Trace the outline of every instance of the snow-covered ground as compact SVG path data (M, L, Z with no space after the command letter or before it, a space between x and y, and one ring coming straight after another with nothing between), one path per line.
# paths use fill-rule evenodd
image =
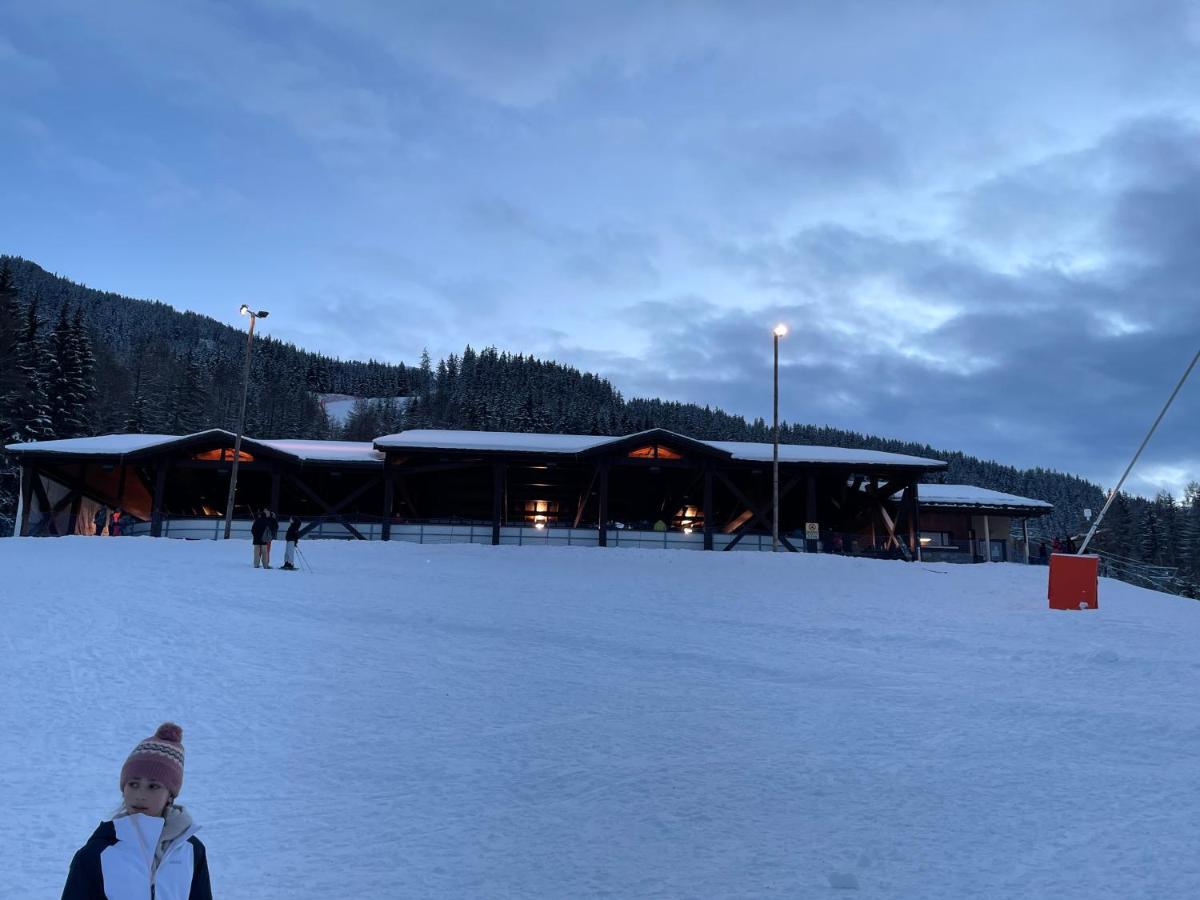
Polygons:
M1048 612L1044 570L1013 565L949 566L791 555L315 542L302 545L314 573L252 570L248 544L78 537L0 540L0 892L6 899L57 897L71 855L117 802L117 772L128 750L165 718L183 724L188 760L182 799L201 822L219 898L551 897L1192 898L1200 888L1200 604L1104 581L1098 612Z

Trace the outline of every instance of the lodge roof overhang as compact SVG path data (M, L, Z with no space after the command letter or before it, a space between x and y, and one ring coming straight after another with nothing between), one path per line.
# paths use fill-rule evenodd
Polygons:
M578 438L575 446L556 447L550 442L536 447L537 434L529 434L529 445L489 445L484 437L489 432L469 432L471 440L463 441L461 432L447 432L443 444L431 439L434 431L421 431L417 437L405 441L405 432L377 439L373 444L393 464L419 459L424 464L434 459L463 463L554 464L560 462L620 461L624 464L654 466L658 465L689 466L697 459L731 468L760 468L774 461L763 451L772 445L746 442L707 442L664 429L650 429L636 434L615 437L546 435L549 439ZM837 453L839 457L788 459L789 454L803 454L807 445L780 444L780 470L811 470L879 475L909 473L916 477L923 473L944 470L948 464L942 461L876 451L857 451L840 448L808 447L815 456ZM628 453L644 445L665 445L682 453L686 459L628 458ZM519 437L508 433L494 433L499 438Z
M942 502L921 500L920 505L922 510L933 512L951 512L966 513L974 515L1005 516L1016 518L1035 518L1050 514L1053 510L1053 506L997 505L980 505L965 503Z
M126 449L115 446L105 449L104 438L86 438L10 445L4 449L11 456L23 462L58 463L79 462L106 464L150 462L192 451L234 448L237 437L234 433L221 429L210 429L185 436L165 436L160 440ZM241 462L242 466L259 466L263 463L278 463L300 468L343 468L382 469L383 454L371 458L305 456L302 451L304 441L297 444L297 453L273 445L279 443L286 445L291 442L268 442L242 436L241 449L255 458L256 462ZM197 465L229 466L230 460L194 461Z

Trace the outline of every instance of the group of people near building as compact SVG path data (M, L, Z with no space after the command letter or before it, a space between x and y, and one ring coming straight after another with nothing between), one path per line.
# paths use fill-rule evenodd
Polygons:
M1068 536L1066 538L1054 537L1049 549L1045 541L1040 541L1038 549L1038 559L1043 564L1048 564L1049 560L1048 558L1050 553L1057 554L1077 554L1077 546L1073 538Z
M106 527L110 536L120 536L122 532L123 522L121 509L110 510L107 506L102 504L96 510L93 517L95 537L104 535Z
M272 568L270 561L271 544L278 538L279 520L274 512L267 509L258 511L252 524L251 531L253 550L253 567ZM285 554L284 563L280 568L284 570L296 570L295 555L300 535L301 519L293 514L290 519L288 528L285 534Z

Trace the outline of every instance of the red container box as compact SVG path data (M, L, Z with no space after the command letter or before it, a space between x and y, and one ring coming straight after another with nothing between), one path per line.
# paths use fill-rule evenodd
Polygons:
M1053 553L1050 558L1048 596L1050 609L1071 610L1098 609L1098 556Z

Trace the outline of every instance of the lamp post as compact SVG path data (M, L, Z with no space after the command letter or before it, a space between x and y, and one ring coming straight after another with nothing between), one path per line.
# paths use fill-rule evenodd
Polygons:
M247 305L243 304L240 309L240 314L249 316L250 320L244 365L243 386L233 457L224 524L224 539L230 539L241 446L249 379L252 345L255 323L258 319L267 317L270 312L262 310L254 312Z
M778 552L779 540L779 431L778 415L779 395L779 340L789 332L786 324L780 323L773 328L774 360L774 391L773 414L773 475L772 506L773 513L772 536L772 552Z

